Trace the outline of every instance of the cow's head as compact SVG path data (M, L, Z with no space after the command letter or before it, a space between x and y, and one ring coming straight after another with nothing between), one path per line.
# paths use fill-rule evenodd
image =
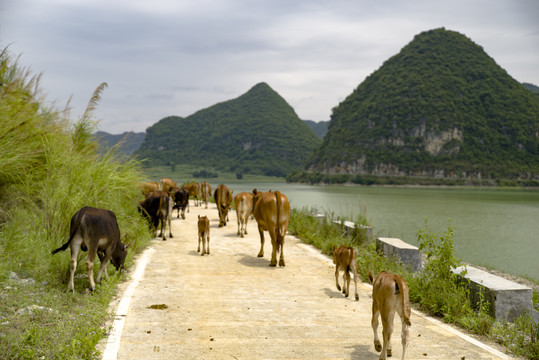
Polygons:
M127 250L130 244L125 245L120 242L119 245L111 258L111 262L118 272L119 269L120 271L124 268L124 264L127 254Z

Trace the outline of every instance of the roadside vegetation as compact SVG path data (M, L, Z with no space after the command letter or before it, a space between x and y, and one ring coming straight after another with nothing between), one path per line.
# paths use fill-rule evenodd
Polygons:
M528 317L521 317L513 323L501 323L494 320L489 314L489 304L482 300L477 308L472 306L467 286L451 269L463 264L455 257L453 247L453 228L449 227L446 233L434 233L425 223L425 229L418 230L418 241L421 252L426 255L427 259L422 272L414 272L400 263L396 259L386 257L377 251L375 243L366 236L365 230L358 226L347 234L341 225L333 223L334 220L342 221L346 219L336 218L331 214L326 214L325 221L312 216L315 211L304 207L303 209L293 209L288 230L303 241L320 249L327 255L331 255L334 247L340 245L353 246L358 251L358 274L362 280L367 282L369 270L375 275L383 270L400 274L404 277L410 288L410 300L417 309L441 318L446 322L457 325L474 334L486 336L506 347L512 353L535 360L539 359L539 326ZM367 221L359 216L354 223L364 225ZM539 296L534 292L534 304Z
M91 294L85 290L88 286L85 262L86 253L79 254L74 294L66 292L69 273L70 249L52 256L51 251L67 241L71 216L84 205L110 209L116 213L124 243L130 243L126 267L133 265L133 256L147 245L150 236L145 223L136 210L136 202L140 194L135 184L143 178L139 165L135 160L124 158L113 149L98 155L97 146L92 136L96 125L92 113L106 84L101 84L93 95L84 114L75 122L68 118L68 111L59 111L46 106L39 88L39 76L32 76L29 71L19 66L6 48L0 51L0 303L0 359L91 359L99 357L95 346L106 334L105 323L111 316L108 306L115 293L116 285L124 278L124 274L113 274L113 267L109 266L110 280L104 279ZM93 271L100 269L98 262Z

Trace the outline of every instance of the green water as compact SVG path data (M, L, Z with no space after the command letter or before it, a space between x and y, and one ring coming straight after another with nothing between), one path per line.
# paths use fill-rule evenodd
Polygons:
M524 275L539 281L539 191L534 190L464 189L370 187L344 186L312 186L299 184L239 182L226 184L236 193L240 191L250 191L255 187L261 190L279 190L287 195L293 207L315 207L322 212L332 212L337 216L344 216L352 220L360 214L366 216L373 229L376 236L395 237L417 246L417 230L425 228L425 219L432 231L445 233L451 224L454 228L455 235L454 240L455 253L463 261L496 269L519 276Z

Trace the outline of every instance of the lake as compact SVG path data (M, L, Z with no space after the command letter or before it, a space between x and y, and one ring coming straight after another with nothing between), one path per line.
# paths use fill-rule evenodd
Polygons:
M225 183L236 193L243 191L250 191L254 188L265 191L272 189L281 191L288 196L293 208L314 207L321 212L328 212L354 221L360 214L366 217L376 236L395 237L417 246L417 231L425 228L426 219L431 230L438 233L445 233L450 225L454 227L454 242L455 254L463 261L473 264L485 266L518 276L526 276L539 281L539 190L530 190L479 188L425 188L346 186L314 186L299 184L236 181Z

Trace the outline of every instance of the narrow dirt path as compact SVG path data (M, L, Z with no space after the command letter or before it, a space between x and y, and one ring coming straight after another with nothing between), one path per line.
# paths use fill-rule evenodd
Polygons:
M371 322L371 288L366 283L359 286L359 302L351 298L346 298L334 287L334 264L317 250L288 235L284 246L286 267L268 267L271 244L266 232L265 258L257 258L260 242L255 220L249 220L248 235L244 238L238 237L235 211L230 213L230 221L226 227L218 228L218 215L214 203L207 209L191 205L186 221L174 218L172 225L174 237L164 241L156 238L144 255L147 265L131 281L123 285L126 296L116 321L121 325L114 328L106 346L103 359L379 359L374 349ZM493 344L472 343L473 339L414 311L412 315L411 337L406 359L512 359L495 349ZM210 256L200 256L197 252L197 214L207 215L210 219ZM396 316L393 337L393 357L399 359L402 351L400 340L401 319Z

